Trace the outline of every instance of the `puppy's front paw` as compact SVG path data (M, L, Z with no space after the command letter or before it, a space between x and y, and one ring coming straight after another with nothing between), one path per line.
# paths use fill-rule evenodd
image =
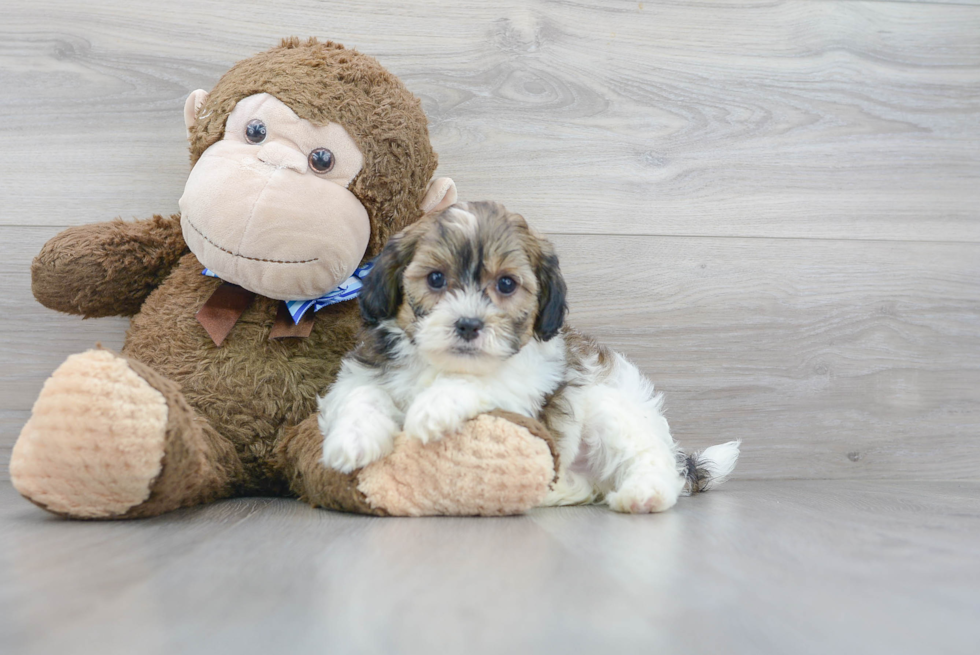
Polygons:
M663 472L646 470L632 475L614 490L606 495L606 501L612 510L627 513L648 513L664 511L674 506L683 487L683 478L671 472Z
M462 406L451 397L445 396L438 397L428 394L424 394L416 399L407 412L403 431L408 435L418 439L423 443L440 440L444 435L453 433L459 430L465 421L472 417L466 412Z
M331 429L325 438L323 450L323 461L326 466L348 474L381 458L392 452L394 435L398 432L398 426L387 416L375 414L352 417L342 417Z

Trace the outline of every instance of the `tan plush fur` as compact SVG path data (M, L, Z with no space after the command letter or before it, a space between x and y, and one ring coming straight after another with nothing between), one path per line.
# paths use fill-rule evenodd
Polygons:
M269 340L279 302L260 296L247 308L219 349L194 316L222 281L200 275L203 267L182 241L178 215L141 221L101 223L67 229L47 243L32 265L32 288L38 300L52 309L88 316L128 315L133 317L120 357L101 350L70 358L46 385L14 451L11 466L13 483L23 495L53 511L74 517L140 518L224 497L252 494L298 496L317 506L376 514L390 513L385 505L405 507L399 495L418 496L396 478L411 469L426 501L418 507L451 509L457 500L469 510L497 514L528 509L548 486L545 432L533 437L523 424L495 421L498 442L478 437L493 461L485 468L468 445L464 486L425 486L417 472L429 470L452 478L454 461L439 451L413 451L414 470L401 458L388 476L376 472L369 490L384 495L382 501L358 489L358 473L346 477L326 471L320 461L323 437L316 428L316 400L334 379L342 356L353 346L361 320L356 302L342 302L317 311L309 338ZM350 187L368 211L372 229L367 255L375 254L391 234L420 217L419 208L436 162L419 102L373 59L335 44L292 40L233 66L200 109L190 134L192 163L223 134L225 120L239 99L261 92L271 93L313 124L340 123L365 155L365 165ZM525 444L509 454L493 443ZM459 498L438 498L439 492L464 494Z
M461 432L434 444L423 446L416 439L398 438L392 455L358 472L344 474L319 463L323 440L315 415L288 430L277 447L291 489L303 500L314 506L337 510L379 515L408 516L443 515L501 515L516 514L541 504L557 474L559 463L556 443L551 434L536 420L506 412L495 411L466 424Z
M364 167L348 188L363 202L372 220L372 237L366 256L371 257L377 254L390 235L417 219L426 186L437 166L437 157L430 144L426 119L419 102L396 77L382 67L372 58L336 43L292 38L283 40L282 45L238 63L221 78L198 113L198 121L191 131L191 163L195 163L204 151L223 136L226 118L239 100L255 93L268 92L290 107L298 116L320 126L332 122L342 125L364 154Z
M418 440L401 435L395 438L395 451L390 455L364 468L359 477L358 490L373 503L384 507L390 515L404 516L447 515L505 515L519 513L542 502L555 475L556 466L547 442L521 430L513 430L513 424L505 418L484 414L469 422L464 430L427 445Z
M167 403L163 395L130 368L126 361L102 349L70 356L47 381L30 418L15 446L10 475L21 493L52 512L87 518L96 518L117 515L146 500L150 493L150 483L160 474L167 423Z

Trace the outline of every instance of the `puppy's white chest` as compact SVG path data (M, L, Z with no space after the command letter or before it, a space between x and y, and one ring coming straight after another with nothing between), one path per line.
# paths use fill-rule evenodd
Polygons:
M385 381L385 387L401 411L406 412L417 401L463 404L481 412L496 409L510 411L535 418L540 411L545 398L563 382L565 367L564 348L558 337L554 343L532 342L493 371L483 374L461 374L442 371L432 365L421 363L392 373Z

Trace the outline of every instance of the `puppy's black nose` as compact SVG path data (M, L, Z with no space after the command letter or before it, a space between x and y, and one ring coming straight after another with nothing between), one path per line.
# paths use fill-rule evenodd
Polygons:
M479 335L479 331L484 327L484 323L480 319L474 318L460 318L455 324L455 329L458 336L467 341L471 341Z

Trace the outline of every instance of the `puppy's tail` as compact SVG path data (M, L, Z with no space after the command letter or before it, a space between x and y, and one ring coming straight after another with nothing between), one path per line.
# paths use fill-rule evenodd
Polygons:
M687 495L707 491L725 482L734 469L739 456L740 439L711 447L689 454L680 453L679 457L682 475L686 477L685 491Z

